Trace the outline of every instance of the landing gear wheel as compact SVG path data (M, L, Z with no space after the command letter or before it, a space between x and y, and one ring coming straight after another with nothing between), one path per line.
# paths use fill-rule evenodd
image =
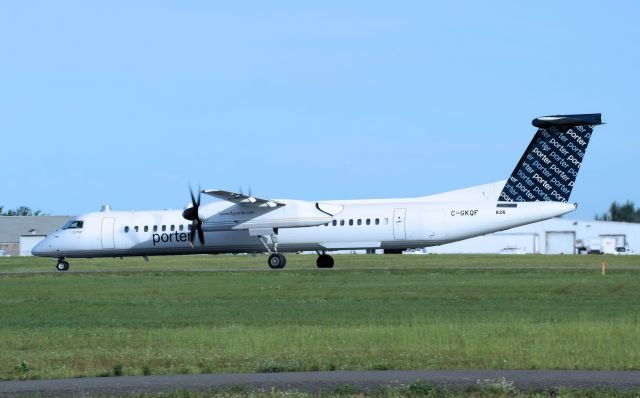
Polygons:
M69 263L63 260L59 260L56 266L56 269L59 271L67 271L69 268Z
M334 264L334 260L332 256L326 254L322 254L318 256L317 261L317 267L320 268L333 268Z
M275 269L281 269L285 267L286 263L286 259L284 255L278 253L274 253L269 256L268 260L268 264L270 268Z

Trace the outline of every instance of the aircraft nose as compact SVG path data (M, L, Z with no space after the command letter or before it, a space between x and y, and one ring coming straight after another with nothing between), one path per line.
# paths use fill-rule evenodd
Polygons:
M45 237L44 239L32 248L31 253L32 255L36 256L45 257L50 256L53 251L52 246L52 238L50 237Z

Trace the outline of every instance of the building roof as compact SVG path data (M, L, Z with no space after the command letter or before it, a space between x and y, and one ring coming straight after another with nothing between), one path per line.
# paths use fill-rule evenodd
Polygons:
M21 235L47 235L59 228L72 218L71 216L0 216L0 243L19 243Z

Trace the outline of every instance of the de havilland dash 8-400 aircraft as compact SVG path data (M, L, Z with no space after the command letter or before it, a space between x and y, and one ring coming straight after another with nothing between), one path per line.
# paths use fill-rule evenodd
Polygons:
M287 199L264 199L245 194L219 190L203 190L191 195L192 204L184 210L144 211L104 211L85 214L72 220L39 243L32 251L33 255L57 258L57 270L69 270L68 258L140 256L165 255L269 252L268 266L275 269L284 267L287 262L283 252L316 251L318 268L332 268L335 260L326 252L347 249L382 249L387 253L398 253L404 250L445 244L559 216L575 210L577 205L568 201L594 128L601 123L601 114L547 116L534 119L532 123L538 130L507 180L467 188L423 197L390 199L308 201ZM201 205L201 194L222 200Z

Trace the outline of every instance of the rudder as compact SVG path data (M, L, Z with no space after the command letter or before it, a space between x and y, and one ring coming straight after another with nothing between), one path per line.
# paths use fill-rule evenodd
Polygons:
M594 126L601 124L601 114L582 114L578 115L563 115L547 116L534 119L532 123L538 130L505 185L499 197L499 201L531 202L536 201L548 201L567 202L569 198L586 151Z

